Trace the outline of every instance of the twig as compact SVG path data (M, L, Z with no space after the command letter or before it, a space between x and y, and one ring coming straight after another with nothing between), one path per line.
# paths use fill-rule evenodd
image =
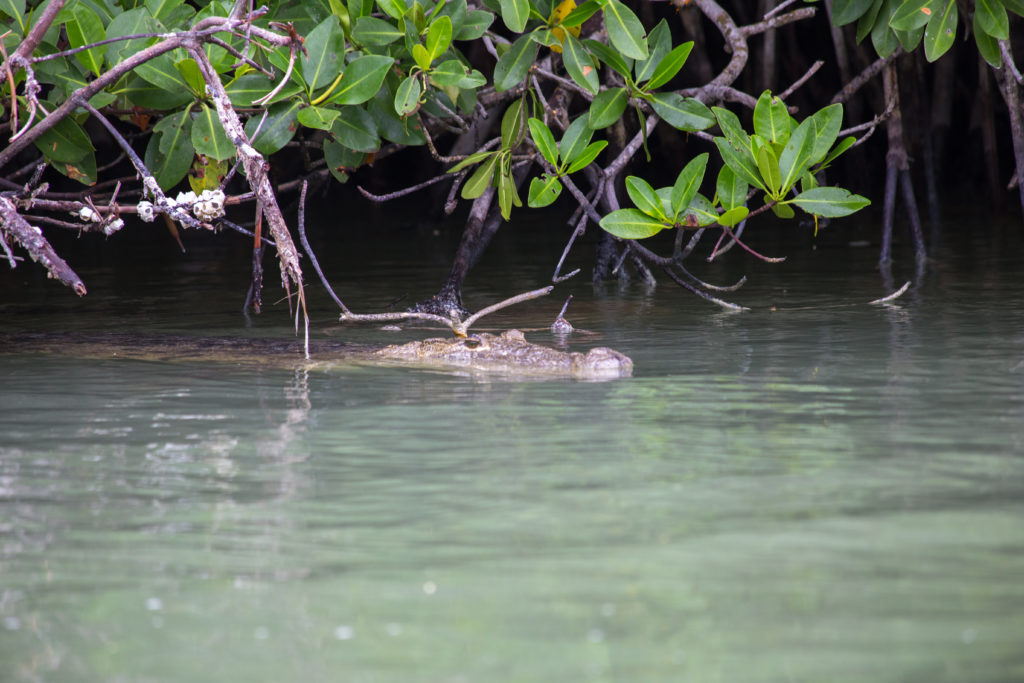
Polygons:
M824 65L824 60L817 60L803 75L781 94L779 96L780 99L785 100L794 92L799 88Z
M13 201L7 197L0 196L0 228L27 250L32 258L48 270L51 276L71 288L80 296L84 296L87 292L85 285L79 276L54 251L39 229L31 225L19 214Z
M382 195L376 195L363 188L362 186L357 186L357 190L367 199L376 203L382 203L408 195L430 186L446 180L450 180L454 177L449 174L443 174L430 179L421 183L393 192Z
M304 180L301 186L298 213L298 228L300 241L314 269L328 293L345 315L352 315L351 311L337 295L327 280L309 243L305 231L305 206L307 187L308 183Z
M782 3L766 12L763 18L768 19L777 14L790 5L798 1L796 0L785 0Z
M737 311L745 311L750 310L750 308L728 302L712 295L695 287L681 278L673 272L671 268L667 267L662 269L674 282L695 294L708 301L716 304L728 310Z
M831 99L830 104L841 103L846 101L852 97L857 91L878 74L890 63L903 54L902 48L897 47L893 52L884 58L880 58L866 68L848 83Z
M786 260L786 257L769 257L761 254L754 250L739 239L738 237L729 227L719 224L723 231L744 250L761 260L770 263L780 263ZM710 262L714 258L715 254L706 259Z
M884 297L869 302L869 304L883 304L894 300L903 295L909 288L911 284L911 281L907 281L896 291Z
M262 106L271 101L289 81L295 64L296 51L295 47L290 48L289 61L284 75L279 83L265 96L252 103L257 106Z
M765 20L738 28L741 35L745 38L768 31L793 22L813 17L816 12L816 8L811 7L798 9L790 12L784 15L777 15L777 11L794 0L789 0L765 15Z
M550 293L555 288L550 285L549 286L520 294L487 307L470 316L459 326L452 329L460 336L464 336L472 324L479 319L485 316L507 307L513 305L544 296Z

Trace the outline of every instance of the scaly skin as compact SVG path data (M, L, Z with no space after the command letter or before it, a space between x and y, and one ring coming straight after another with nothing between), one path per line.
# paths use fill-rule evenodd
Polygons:
M633 363L627 356L606 347L594 348L585 354L576 352L567 353L528 342L520 330L511 330L498 335L484 333L471 335L466 338L436 338L383 348L373 354L381 358L408 362L423 366L441 366L483 371L494 371L516 375L567 377L582 379L606 379L631 376Z
M23 333L0 333L0 353L41 353L69 355L81 358L115 358L170 362L204 361L265 367L332 367L347 363L378 364L395 362L428 368L443 368L502 374L510 377L604 379L627 377L632 373L632 361L623 354L607 348L595 348L586 353L569 353L527 342L521 331L513 330L498 335L484 333L463 338L437 338L380 348L325 340L310 342L310 361L303 358L301 341L294 339L225 338L193 337L120 333L99 334Z

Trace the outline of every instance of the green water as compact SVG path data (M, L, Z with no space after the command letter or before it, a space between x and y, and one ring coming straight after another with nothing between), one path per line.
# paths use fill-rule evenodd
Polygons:
M394 368L355 368L313 372L202 364L41 357L24 350L0 356L0 681L25 681L702 681L1024 681L1024 286L1018 247L1000 252L947 249L916 289L890 307L864 304L885 293L869 250L795 250L783 266L758 266L737 255L752 282L729 297L755 310L727 315L665 284L655 292L569 282L554 296L576 295L568 318L597 335L572 337L571 348L607 344L634 357L636 377L608 383L514 381ZM85 301L36 285L7 292L2 313L11 329L59 328L285 335L284 305L274 306L247 329L237 312L245 281L203 269L201 256L127 272L99 266L85 274L92 289ZM395 294L429 295L444 267L396 254L342 285L363 309L384 306ZM471 281L466 298L479 305L540 284L552 264L499 242L491 265L499 276ZM487 325L545 328L562 302L553 298L506 312ZM314 333L387 343L397 338L372 329L338 330L327 301L314 294ZM529 335L535 342L559 343L542 329Z

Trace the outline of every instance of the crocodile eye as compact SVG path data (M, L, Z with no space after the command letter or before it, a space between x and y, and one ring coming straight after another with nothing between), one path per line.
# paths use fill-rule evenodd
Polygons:
M479 339L468 337L462 342L465 347L470 349L474 349L479 347L481 343Z

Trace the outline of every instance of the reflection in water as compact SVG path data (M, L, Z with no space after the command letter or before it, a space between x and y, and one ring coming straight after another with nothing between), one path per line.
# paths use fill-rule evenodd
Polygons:
M745 295L749 314L720 314L665 291L633 306L628 292L596 301L580 290L570 310L574 326L602 333L599 342L575 335L564 341L573 351L597 343L623 349L637 361L637 378L610 383L520 382L396 368L355 367L316 371L0 355L0 680L7 681L614 681L1004 681L1024 679L1024 370L1024 314L1004 304L1024 298L1020 282L937 274L891 306L846 305L879 297L876 276L843 253L808 280L767 281ZM501 324L529 327L531 312L510 312Z

